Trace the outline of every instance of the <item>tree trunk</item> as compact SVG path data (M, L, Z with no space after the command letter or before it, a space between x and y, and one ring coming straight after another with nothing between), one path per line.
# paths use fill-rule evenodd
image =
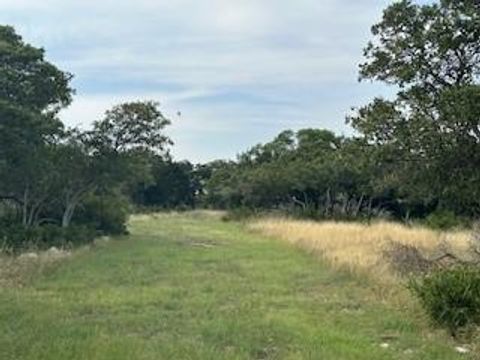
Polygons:
M67 228L70 224L74 214L76 206L76 202L70 202L72 203L68 203L64 211L62 218L62 226L63 228Z
M355 206L353 216L356 218L360 212L363 204L364 198L364 194L362 194L358 202L356 208Z
M370 197L368 204L367 215L368 213L367 217L367 221L369 225L371 224L372 212L372 200Z
M26 227L28 226L28 207L29 195L29 191L28 186L27 186L24 191L23 197L22 212L22 225Z
M331 191L329 187L326 192L325 209L325 217L328 218L330 214L330 210L332 205Z

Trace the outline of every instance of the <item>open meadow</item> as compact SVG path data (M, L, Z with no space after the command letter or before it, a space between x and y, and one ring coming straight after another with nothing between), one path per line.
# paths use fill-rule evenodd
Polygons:
M57 261L50 261L33 274L25 270L15 273L15 281L2 281L0 295L0 360L33 359L278 359L474 359L473 354L461 355L455 351L456 343L443 331L432 330L422 311L414 301L391 303L379 295L374 280L333 266L322 258L274 237L261 235L239 223L221 221L219 214L198 213L141 215L132 217L129 226L132 235L98 243L89 249L77 250Z

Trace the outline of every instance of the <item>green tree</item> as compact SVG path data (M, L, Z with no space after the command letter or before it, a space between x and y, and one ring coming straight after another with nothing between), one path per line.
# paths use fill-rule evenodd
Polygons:
M111 151L119 153L150 151L158 154L165 153L168 146L172 144L171 140L165 135L164 130L166 126L170 125L170 121L163 115L159 108L159 104L152 101L138 101L125 103L118 105L107 111L103 119L94 123L94 130L92 134L93 145L100 151Z
M170 160L166 160L160 157L154 157L152 160L152 175L153 181L149 184L145 184L141 183L135 190L134 198L138 204L146 206L151 206L167 208L188 207L194 207L198 188L194 176L194 168L192 164L186 161L178 162Z
M65 133L63 137L59 143L55 144L53 151L54 155L55 171L52 175L51 181L57 190L56 197L62 209L61 222L61 227L68 227L79 204L93 191L104 182L105 175L102 166L105 161L101 155L93 154L89 144L87 135L78 130L72 130Z
M60 198L63 210L62 221L62 227L68 227L79 204L96 190L106 195L117 192L122 186L125 191L141 182L145 183L152 179L152 158L159 158L168 157L167 146L172 142L163 132L164 128L170 123L162 114L158 108L158 104L150 101L120 104L107 111L103 119L95 122L92 130L87 132L71 131L65 134L63 141L56 148L56 160Z
M382 21L371 28L375 39L365 48L366 62L360 66L361 79L379 80L399 87L398 95L394 100L376 99L372 103L360 109L348 120L370 142L381 147L383 164L391 171L384 171L390 179L394 178L400 194L408 201L416 202L423 196L425 207L437 206L470 215L478 214L480 202L478 186L480 179L480 119L477 106L479 87L480 63L480 12L477 0L443 0L438 3L419 5L407 0L403 0L390 6L385 10Z
M373 41L369 43L365 49L364 54L367 60L360 68L360 74L362 79L374 79L397 85L404 91L412 93L420 91L428 95L433 95L446 87L456 86L474 83L480 72L480 12L477 0L442 0L438 3L419 5L410 0L402 0L388 7L384 12L382 21L372 27Z
M0 64L0 99L8 103L36 113L55 113L69 105L72 99L73 90L70 86L72 75L59 69L45 59L45 53L43 49L34 47L24 42L21 36L17 34L11 26L0 26Z
M16 34L13 28L8 26L0 26L0 193L0 200L6 201L17 209L24 227L33 225L50 192L48 178L51 167L50 146L62 132L62 124L56 117L57 112L71 102L73 91L69 85L72 75L62 71L46 60L43 49L36 48L24 42L20 36Z

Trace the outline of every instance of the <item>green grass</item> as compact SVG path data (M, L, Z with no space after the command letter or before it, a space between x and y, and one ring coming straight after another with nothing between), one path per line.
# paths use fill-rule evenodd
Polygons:
M239 224L222 222L212 217L185 215L161 215L156 217L138 216L131 221L131 236L77 254L39 276L25 286L0 288L0 359L41 359L50 360L83 359L315 359L425 359L446 359L467 358L454 353L452 342L442 333L430 332L415 310L400 311L376 300L368 283L351 275L334 271L314 257L281 242L249 233ZM386 350L379 346L389 336L390 347Z

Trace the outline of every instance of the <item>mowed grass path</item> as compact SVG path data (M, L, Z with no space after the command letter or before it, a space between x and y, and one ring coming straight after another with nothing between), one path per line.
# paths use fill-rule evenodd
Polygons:
M60 360L83 359L330 359L334 360L351 359L447 359L466 358L455 353L451 342L440 333L432 334L414 312L395 310L374 300L368 282L328 268L315 257L281 242L248 233L241 224L225 223L212 217L188 214L177 215L137 216L131 220L131 236L76 254L22 288L2 288L0 296L0 359L37 359ZM379 344L388 341L391 347L384 349Z

